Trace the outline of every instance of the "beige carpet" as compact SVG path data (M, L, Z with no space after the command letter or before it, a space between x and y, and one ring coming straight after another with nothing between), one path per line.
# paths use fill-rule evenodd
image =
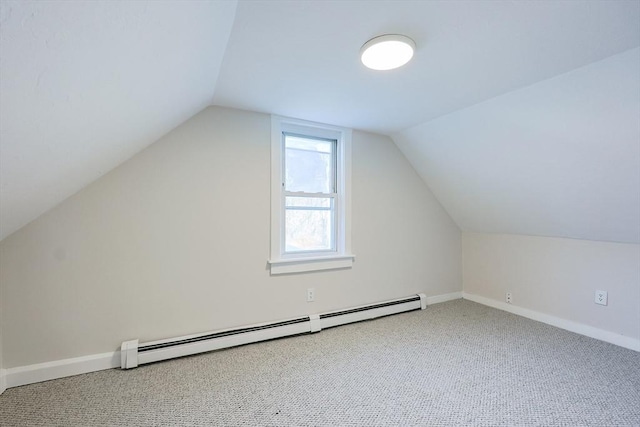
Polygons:
M424 310L326 330L316 334L282 339L144 366L130 371L111 370L10 389L0 396L0 426L366 426L640 426L640 353L608 344L467 301L460 300L431 306Z

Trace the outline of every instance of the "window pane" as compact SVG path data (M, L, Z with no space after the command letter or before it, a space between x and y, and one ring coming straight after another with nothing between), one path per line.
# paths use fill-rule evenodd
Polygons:
M285 191L302 191L310 193L333 193L335 179L334 156L336 141L297 136L285 134Z
M286 197L285 220L285 252L329 250L334 250L334 227L333 220L334 216L333 201L331 198L297 197Z
M332 205L332 199L328 197L300 197L296 196L292 197L288 196L286 198L286 208L311 208L315 209L320 208L331 209Z

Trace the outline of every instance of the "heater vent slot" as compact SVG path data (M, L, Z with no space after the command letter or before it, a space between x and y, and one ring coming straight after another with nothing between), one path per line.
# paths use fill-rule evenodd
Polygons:
M410 302L420 302L420 296L415 296L417 297L400 300L360 307L346 310L320 314L320 319L324 319L349 314L367 311L379 308L388 307L396 305L403 304ZM420 304L413 310L417 310L421 309ZM409 309L404 311L410 311Z
M142 352L154 350L186 344L215 339L233 335L242 334L290 325L309 322L309 317L302 318L262 325L235 329L198 336L189 338L173 340L169 342L142 345L138 347L138 352Z

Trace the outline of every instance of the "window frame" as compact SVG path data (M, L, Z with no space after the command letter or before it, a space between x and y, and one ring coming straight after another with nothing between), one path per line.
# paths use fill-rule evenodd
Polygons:
M351 129L272 115L271 120L271 250L269 262L272 275L343 268L350 268L355 257L351 252L351 201L350 197L351 183L351 143L352 133ZM288 193L284 187L285 158L284 133L316 138L336 140L335 185L336 194L335 201L335 250L289 252L285 253L285 198Z

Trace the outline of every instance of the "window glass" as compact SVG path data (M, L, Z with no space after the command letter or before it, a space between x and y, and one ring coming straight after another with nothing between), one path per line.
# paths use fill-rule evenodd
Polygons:
M286 197L285 216L285 252L320 251L335 251L333 198L327 197Z
M335 149L336 141L298 136L284 133L285 155L285 190L290 192L325 193L335 193Z

